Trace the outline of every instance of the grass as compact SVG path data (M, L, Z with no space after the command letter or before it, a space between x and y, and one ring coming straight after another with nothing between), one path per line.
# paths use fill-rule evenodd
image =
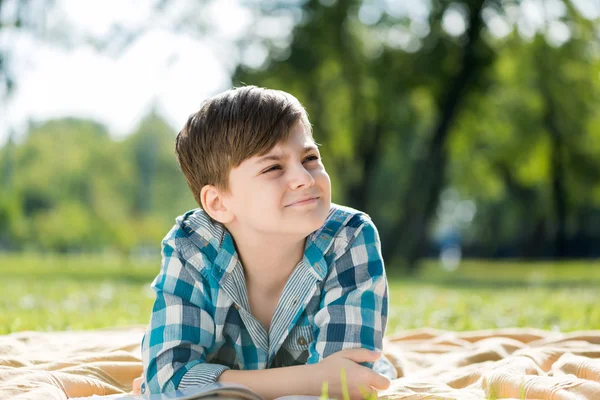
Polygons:
M529 327L565 331L592 329L600 329L600 309L598 305L600 289L600 263L583 262L537 263L467 261L454 273L441 270L436 262L427 262L419 275L412 280L390 273L390 332L399 329L408 329L428 326L440 329L460 330L487 329L509 327Z
M0 284L0 334L25 330L47 331L73 329L90 329L104 327L148 323L154 294L148 285L157 273L156 262L147 261L131 262L109 257L92 256L80 257L76 256L0 255L0 273L2 277Z
M565 331L589 329L600 329L600 308L598 304L600 289L600 262L527 263L478 261L464 262L456 272L443 271L434 260L425 262L419 276L410 278L400 275L388 267L390 294L390 310L388 331L426 327L451 330L488 329L502 327L530 327ZM159 259L130 261L108 256L0 255L0 334L26 330L48 331L52 330L87 329L147 323L153 302L153 293L148 286L158 271Z

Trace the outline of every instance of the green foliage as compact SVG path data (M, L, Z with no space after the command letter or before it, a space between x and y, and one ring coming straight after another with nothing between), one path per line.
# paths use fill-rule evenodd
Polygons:
M434 205L442 188L456 188L464 199L474 200L478 212L467 228L453 226L465 237L467 247L477 249L477 254L493 255L506 248L511 256L565 256L568 252L554 252L568 238L598 237L600 161L600 85L597 78L600 62L593 21L586 20L570 2L564 2L564 13L556 19L569 26L570 36L558 46L549 39L551 20L530 37L521 34L513 18L527 18L520 6L511 2L483 2L481 31L458 37L445 32L443 19L450 8L461 7L473 14L481 1L433 1L426 21L415 20L378 2L336 2L333 6L314 1L291 4L275 1L264 13L276 8L302 15L302 23L294 28L287 58L273 50L259 69L240 64L232 81L286 89L295 94L307 106L328 169L332 175L334 200L366 210L380 227L385 249L393 250L392 256L409 257L416 247L426 247L418 237L424 225L433 229L438 225ZM509 30L505 36L496 36L489 21L492 15L505 22ZM361 8L377 9L381 16L368 24L361 22ZM440 129L446 129L441 152L435 153L432 139ZM460 83L460 71L466 71L464 89L447 98L455 84ZM258 35L250 39L268 43L276 40ZM589 255L589 251L572 248L570 254ZM471 15L466 28L477 21L477 15ZM447 128L439 120L449 115ZM416 223L407 219L416 214Z
M347 379L346 370L342 368L340 372L341 376L340 382L342 390L342 399L345 400L350 400L350 399L347 382Z
M241 50L257 41L270 50L263 65L255 68L239 63L232 77L233 85L254 84L290 91L306 106L332 183L333 201L368 211L380 230L385 258L398 267L435 250L434 236L444 228L460 234L465 255L532 257L598 256L600 233L600 62L597 40L597 20L587 20L571 2L565 0L559 16L544 15L544 25L528 36L515 21L528 18L519 2L468 0L432 2L421 17L392 8L385 2L346 1L328 2L313 1L293 2L274 0L256 7L257 27L261 18L288 14L297 22L289 36L261 36L262 29L252 30L240 43ZM115 250L126 253L148 247L158 250L158 242L172 225L174 217L197 206L174 159L174 130L152 111L124 141L115 141L104 126L88 120L62 119L32 124L23 141L10 141L0 151L0 249L40 249L60 252ZM457 190L461 199L474 202L476 215L464 224L449 223L440 216L445 188ZM444 29L444 17L456 8L466 10L465 34L454 35ZM565 24L570 34L562 44L550 41L553 23ZM375 20L365 23L363 10L370 7L380 12ZM492 20L506 24L505 36L494 33Z
M16 194L8 192L2 192L0 196L0 248L13 246L17 242L24 239L24 227L21 223L22 213L20 198Z
M320 400L326 400L329 398L328 395L328 384L325 380L325 382L323 382L322 387L320 398Z
M0 248L69 252L116 250L125 254L136 248L149 247L157 253L161 239L172 225L176 216L196 206L176 162L174 154L174 132L159 116L152 114L143 120L137 130L124 141L113 141L104 127L91 121L72 119L54 120L32 125L23 142L4 148L5 160L10 149L12 160L11 164L11 191L2 191L0 198Z

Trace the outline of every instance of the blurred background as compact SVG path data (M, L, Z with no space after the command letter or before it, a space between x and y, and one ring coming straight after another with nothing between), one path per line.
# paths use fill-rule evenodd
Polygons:
M127 302L119 312L106 316L112 323L147 322L152 296L146 289L159 267L160 241L180 214L196 206L174 157L174 136L205 98L233 86L251 84L290 91L306 106L333 186L333 201L367 211L379 228L388 272L400 281L439 285L413 287L424 305L403 327L427 325L457 329L518 325L565 329L600 327L598 302L600 241L600 0L255 0L140 0L95 2L70 0L0 0L0 266L5 277L0 332L94 326L75 318L73 304L88 304L86 321L93 304L108 304L130 288L144 303ZM523 302L532 304L530 286L547 288L538 299L563 299L568 305L575 297L582 301L581 315L553 309L541 319L539 307L523 317ZM499 309L480 311L489 288L524 291L502 318L484 319ZM457 288L480 286L481 294L444 313L426 307L447 307ZM412 289L398 286L397 309L407 311L406 295ZM48 279L56 282L56 298L39 296L48 289ZM45 316L21 317L53 302ZM450 291L439 299L440 284Z

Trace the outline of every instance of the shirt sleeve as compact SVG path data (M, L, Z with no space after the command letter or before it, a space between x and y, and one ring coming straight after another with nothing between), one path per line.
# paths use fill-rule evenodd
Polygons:
M330 355L347 348L363 348L382 351L382 342L386 327L388 310L388 289L379 236L376 228L370 219L365 216L361 218L363 222L356 230L345 250L330 267L329 274L324 284L320 310L314 316L315 340L310 348L309 364L316 363ZM373 367L373 363L365 363L366 366Z
M173 241L164 240L162 244L162 269L152 285L156 295L149 325L142 341L142 356L145 385L145 393L160 393L172 391L190 386L214 383L223 371L230 368L221 365L206 363L206 354L214 342L215 326L213 318L214 308L209 299L210 287L198 270L182 259L176 249Z

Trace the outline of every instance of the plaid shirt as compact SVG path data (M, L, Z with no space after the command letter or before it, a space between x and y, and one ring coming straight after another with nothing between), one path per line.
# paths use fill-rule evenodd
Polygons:
M367 215L352 209L333 204L323 227L307 236L303 258L290 275L277 305L269 333L250 312L243 269L235 249L232 236L222 225L214 221L201 209L192 210L177 218L175 225L162 241L162 268L152 285L156 295L150 322L142 342L142 353L145 382L142 389L151 393L165 392L215 382L223 371L230 369L252 370L315 363L332 354L346 348L364 348L380 351L387 321L388 301L387 283L377 230ZM395 377L395 368L383 357L374 364L364 364L391 378Z

